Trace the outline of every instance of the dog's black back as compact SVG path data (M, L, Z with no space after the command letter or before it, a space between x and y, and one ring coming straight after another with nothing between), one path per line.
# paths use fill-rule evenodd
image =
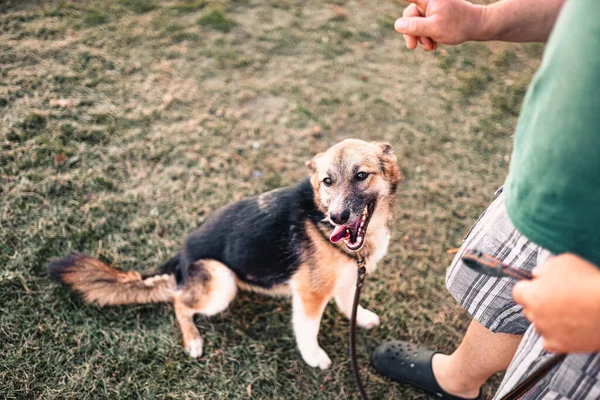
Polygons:
M305 224L309 221L318 225L326 216L315 206L313 190L308 178L297 185L268 192L260 196L246 199L221 208L209 217L201 227L191 233L186 240L180 254L177 275L178 284L183 284L190 271L188 267L194 262L201 259L214 259L226 265L244 282L266 288L288 281L301 263L303 246L310 245L307 237Z

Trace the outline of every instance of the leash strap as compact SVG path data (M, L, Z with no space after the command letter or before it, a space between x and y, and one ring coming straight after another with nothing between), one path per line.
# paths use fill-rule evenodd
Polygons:
M357 312L362 288L366 274L365 259L357 252L357 279L353 304L350 322L349 345L349 350L354 378L362 400L369 400L360 377L356 354L356 328Z
M500 400L516 400L520 398L537 383L543 379L552 369L565 359L566 355L564 354L558 354L550 358L543 363L528 377L524 381L520 383Z
M471 269L479 273L496 277L511 277L520 280L529 280L533 279L533 275L526 271L515 268L496 259L478 250L466 249L461 258L464 263Z
M534 278L529 272L517 269L498 260L480 251L471 249L467 249L461 258L464 263L470 268L476 272L490 276L499 277L511 277L520 280L530 280ZM540 381L557 365L565 359L566 354L558 354L550 358L544 362L529 376L520 383L500 400L515 400L520 398L536 384Z

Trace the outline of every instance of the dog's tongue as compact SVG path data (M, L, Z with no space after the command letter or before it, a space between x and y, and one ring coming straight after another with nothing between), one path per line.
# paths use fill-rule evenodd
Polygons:
M330 240L332 243L336 243L342 240L349 235L346 230L346 226L340 225L339 226L335 226L335 227L332 233L331 232Z

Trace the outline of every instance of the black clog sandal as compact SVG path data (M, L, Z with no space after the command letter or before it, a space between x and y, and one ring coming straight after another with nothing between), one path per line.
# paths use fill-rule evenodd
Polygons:
M438 399L447 400L467 400L467 399L451 395L444 391L437 382L433 374L432 367L432 356L438 352L419 347L404 341L392 341L381 345L375 350L372 357L372 361L375 369L382 375L388 377L401 384L405 384L419 389L429 394ZM473 400L478 400L482 398L481 393Z

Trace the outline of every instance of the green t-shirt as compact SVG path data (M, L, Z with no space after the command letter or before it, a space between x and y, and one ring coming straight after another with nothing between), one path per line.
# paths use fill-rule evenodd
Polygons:
M508 215L517 229L529 239L554 253L573 252L600 266L600 0L568 0L564 6L546 47L542 63L526 95L517 128L509 175L505 185L504 194Z

